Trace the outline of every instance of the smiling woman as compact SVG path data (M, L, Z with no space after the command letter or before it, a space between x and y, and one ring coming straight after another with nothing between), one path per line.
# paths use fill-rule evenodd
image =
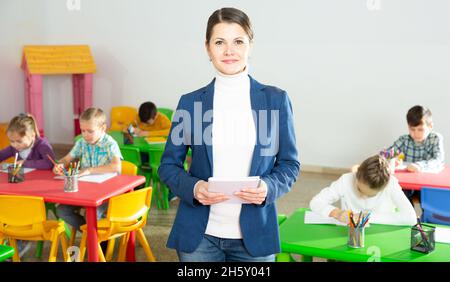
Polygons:
M248 15L236 8L223 8L214 12L208 19L205 45L207 53L216 71L215 79L207 86L181 97L173 119L172 126L158 172L161 179L181 201L167 246L177 250L180 261L274 261L274 254L280 252L280 248L275 201L290 190L299 173L300 165L297 152L291 103L286 92L278 88L261 84L248 75L248 58L252 47L253 33ZM234 180L243 178L256 175L260 180L257 188L243 188L233 194L242 201L237 203L229 203L230 196L223 193L209 191L208 179L212 176ZM189 172L184 171L183 165L188 149L192 149L192 160ZM267 113L271 113L270 120L267 123Z

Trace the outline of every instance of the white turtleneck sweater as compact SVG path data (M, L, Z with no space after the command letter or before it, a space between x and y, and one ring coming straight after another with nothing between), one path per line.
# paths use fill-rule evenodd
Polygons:
M235 75L225 75L218 72L216 76L214 94L212 136L213 162L213 177L219 177L236 178L249 176L254 147L256 143L256 129L252 114L250 95L250 81L247 68L242 72ZM239 221L242 204L219 203L211 205L208 223L205 233L216 237L232 239L241 239L242 235Z

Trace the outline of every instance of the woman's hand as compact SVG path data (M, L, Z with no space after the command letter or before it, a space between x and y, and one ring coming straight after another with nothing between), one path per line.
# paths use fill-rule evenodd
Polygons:
M338 208L336 208L332 212L331 211L329 216L334 218L337 220L346 224L349 224L349 220L348 211L345 211Z
M261 180L259 187L255 188L245 188L238 192L234 192L236 193L234 194L243 200L249 203L260 205L261 204L265 201L267 194L268 190L267 185L264 181Z
M228 196L222 193L210 192L208 192L208 182L201 180L196 185L194 192L194 196L201 204L206 205L210 205L222 202L228 200L229 198Z

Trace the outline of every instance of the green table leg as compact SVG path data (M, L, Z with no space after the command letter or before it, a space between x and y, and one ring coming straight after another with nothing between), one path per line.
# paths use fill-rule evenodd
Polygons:
M304 262L313 262L313 257L311 256L302 255L301 258L302 256L301 261Z

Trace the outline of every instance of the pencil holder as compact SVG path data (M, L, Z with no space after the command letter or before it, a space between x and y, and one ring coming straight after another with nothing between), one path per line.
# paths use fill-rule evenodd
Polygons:
M78 176L76 175L72 176L64 176L64 192L77 192L78 190Z
M435 227L425 224L421 224L421 227L417 224L411 228L411 250L412 250L424 253L428 253L432 252L435 248Z
M11 183L19 183L24 181L24 168L20 166L21 167L14 167L13 165L9 165L11 166L8 166L8 182Z
M363 227L357 227L357 228L350 226L348 226L348 246L352 248L363 248L364 246L364 240L365 228Z

